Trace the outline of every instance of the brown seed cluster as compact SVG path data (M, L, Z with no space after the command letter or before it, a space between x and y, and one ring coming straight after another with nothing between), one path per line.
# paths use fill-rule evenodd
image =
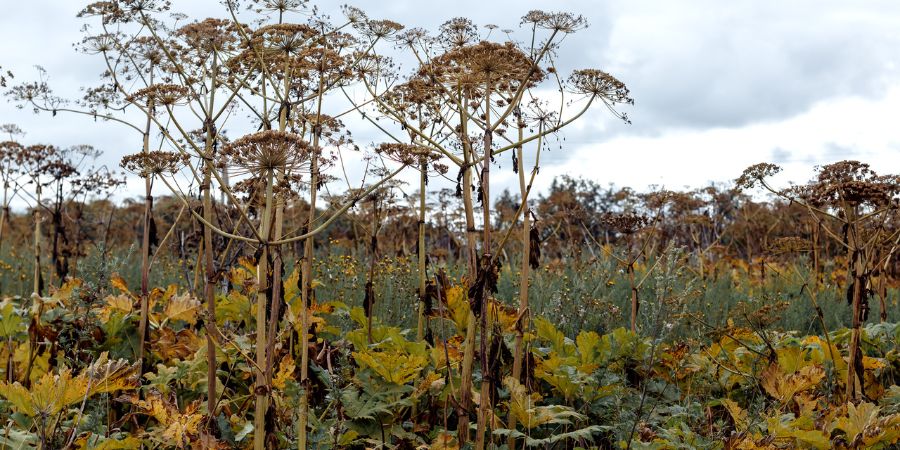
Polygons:
M126 97L126 100L131 103L147 105L153 104L158 105L172 106L183 103L189 96L189 89L183 86L172 84L155 84L139 90Z
M823 166L819 171L816 181L808 186L810 201L815 204L836 206L845 203L851 206L867 205L881 207L896 204L898 195L900 195L900 177L892 175L886 176L879 176L867 164L856 161L847 160Z
M569 77L569 83L577 93L595 96L609 103L615 104L620 103L629 104L633 104L633 100L630 96L630 92L624 83L607 73L596 69L584 69L577 70Z
M777 239L769 245L769 253L778 255L805 252L809 252L812 248L811 243L805 239L794 236L789 237L783 237Z
M234 168L238 174L247 173L256 176L265 176L280 171L292 173L302 170L308 166L312 150L310 145L298 135L290 133L272 130L267 130L242 137L223 147L221 152L222 163Z
M438 162L441 158L440 154L427 147L418 145L399 143L383 143L375 148L376 152L392 160L411 166L417 166L432 164Z
M528 87L534 86L545 78L545 72L534 65L531 59L511 42L502 44L483 41L477 44L464 46L452 50L436 58L430 63L420 68L419 75L449 87L461 89L470 98L480 98L488 85L493 91L506 92L517 92L524 83Z
M755 187L757 183L780 172L781 168L779 166L769 163L758 163L745 169L741 176L735 181L736 187L740 189L751 189Z
M160 151L150 151L124 156L119 165L127 171L145 178L157 175L167 174L174 174L187 164L189 159L187 155L172 152Z
M635 213L623 213L619 214L607 213L600 217L600 223L604 226L615 231L625 234L632 234L644 228L650 223L650 219L643 215Z

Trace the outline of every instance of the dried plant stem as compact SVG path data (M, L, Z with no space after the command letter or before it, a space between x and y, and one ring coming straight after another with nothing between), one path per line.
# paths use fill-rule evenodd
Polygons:
M492 151L491 104L491 85L489 79L484 101L485 117L485 129L483 141L483 155L481 179L483 222L483 233L481 270L484 281L481 285L480 318L481 337L480 342L481 372L481 385L475 448L481 450L485 449L485 435L489 416L492 412L490 393L491 376L490 371L490 350L488 343L490 336L490 330L488 320L488 307L493 293L489 281L489 274L493 272L493 257L491 253L490 183L490 171Z
M299 409L299 417L297 425L298 449L305 450L307 446L308 406L308 391L309 387L308 376L309 357L308 352L309 342L308 329L309 325L308 312L311 302L312 289L314 240L313 236L309 236L305 239L301 273L302 282L301 293L302 304L301 327L301 395ZM319 182L319 167L318 163L319 153L319 141L321 133L321 128L318 124L321 117L321 98L322 82L320 79L320 96L316 124L313 134L311 161L310 195L309 210L305 234L311 231L316 218L316 208L317 186Z
M418 265L418 302L417 341L422 342L425 336L426 321L425 314L426 276L425 222L426 206L427 162L423 159L419 168L420 174L419 208L417 261Z
M256 310L256 357L257 373L255 387L254 440L254 449L263 450L265 446L266 429L265 424L265 418L268 397L265 372L266 360L266 313L267 293L272 287L268 268L269 250L267 242L261 242L262 250L260 257L257 263L257 280L258 288ZM267 241L270 235L274 202L274 175L271 171L267 174L264 212L259 225L260 235Z
M530 249L531 245L530 238L530 215L527 211L529 188L526 184L524 169L523 150L521 146L516 149L521 203L520 207L525 211L522 218L522 231L521 235L522 251L522 257L520 265L519 304L518 315L520 319L516 326L516 332L512 376L515 380L520 381L524 356L524 332L528 325L527 318L527 313L529 305L528 298L530 271ZM510 413L508 420L508 428L512 430L516 429L517 420L514 414ZM507 441L507 447L511 449L515 448L515 437L509 437ZM523 127L519 126L519 139L523 139ZM540 155L540 146L537 148L537 159ZM535 168L538 160L536 159Z
M459 399L457 433L460 446L468 442L469 432L469 411L471 406L472 377L474 357L474 343L476 335L476 318L474 312L470 310L467 320L464 354L462 363ZM468 145L464 145L465 150L463 184L463 202L465 211L467 244L468 278L469 283L474 283L477 270L476 247L476 233L474 213L472 199L472 181Z
M149 289L150 237L153 201L152 194L152 177L148 175L145 179L145 200L143 222L141 253L141 285L139 335L139 346L138 350L139 370L140 374L144 374L145 364L145 348L149 330ZM150 130L152 123L153 100L151 100L146 113L146 120L143 132L143 140L142 151L147 154L150 150Z

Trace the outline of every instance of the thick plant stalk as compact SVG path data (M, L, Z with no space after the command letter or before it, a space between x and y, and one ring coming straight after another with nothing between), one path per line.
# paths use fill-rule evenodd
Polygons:
M464 353L462 364L459 397L457 432L457 438L461 447L468 442L469 434L469 412L471 405L472 378L474 359L474 343L476 336L476 328L477 324L474 312L470 310L467 319ZM474 213L472 199L472 180L469 165L470 159L468 146L464 144L464 152L463 199L465 213L467 244L468 278L470 283L474 283L477 271L477 265L475 257L476 247L476 234Z
M519 307L517 315L520 319L516 327L516 333L512 377L518 381L520 381L524 356L524 332L527 327L528 295L530 272L531 267L530 262L530 215L527 210L527 199L528 191L525 180L523 154L523 150L521 146L516 149L521 200L525 209L522 219L522 232L521 236L522 248L522 256L520 268L519 293ZM516 429L517 420L514 414L509 413L508 428L512 430ZM509 437L506 446L511 449L515 448L515 438ZM519 127L519 139L521 142L523 132L522 127Z
M268 263L269 251L267 242L260 242L263 247L257 266L257 282L258 286L256 310L256 359L257 373L255 387L254 440L254 450L261 450L265 449L265 439L266 435L265 418L268 397L265 370L266 362L266 305L267 301L266 292L271 288ZM265 205L259 228L260 236L268 241L270 234L270 229L274 198L274 175L270 171L267 175Z
M490 170L492 151L492 131L490 123L490 109L491 87L489 82L485 98L485 128L483 146L484 144L481 179L483 223L482 257L481 268L484 281L481 285L480 318L481 335L480 340L481 372L481 385L475 448L479 450L483 450L485 446L485 437L487 422L492 411L490 400L490 359L488 341L490 337L490 330L488 322L488 313L489 303L492 295L491 287L487 281L492 270L493 261L491 237L490 206Z
M33 261L34 265L33 278L33 295L40 296L42 295L41 282L40 254L41 250L40 245L41 223L40 207L41 203L41 187L39 179L36 183L36 205L33 213L34 225L34 237L33 246L34 256Z
M216 342L219 338L216 320L215 297L216 272L212 231L213 216L212 185L212 171L216 170L212 162L217 131L212 119L208 117L205 126L206 130L205 153L207 159L204 166L203 197L203 214L205 223L203 227L204 237L205 274L204 299L207 305L206 330L207 354L207 399L208 425L215 424L215 412L217 400L217 384L216 371L217 367L216 352ZM207 111L212 112L215 104L216 81L218 74L218 54L213 52L212 77L209 102ZM222 195L224 198L226 186L222 186ZM222 169L227 175L227 168Z
M635 281L635 269L634 267L635 263L634 259L631 259L627 267L627 272L629 277L629 281L631 294L631 304L630 323L631 333L637 333L637 322L639 306L638 291Z
M144 373L145 360L144 360L146 341L148 336L149 308L149 279L150 247L150 226L152 211L152 182L149 175L145 180L145 198L141 252L141 285L139 335L139 342L138 359L140 363L140 374ZM145 154L150 151L149 142L150 130L152 119L153 102L151 98L149 105L143 137L143 146L142 150Z
M302 278L301 297L302 301L301 328L301 379L302 391L300 400L298 425L298 449L306 449L308 418L308 366L309 362L308 353L309 340L308 335L308 313L312 291L312 270L314 237L310 236L304 241L304 253L301 270ZM314 129L313 150L311 157L311 168L309 212L306 227L307 232L312 229L316 214L317 185L319 181L318 148L321 131L318 122L321 115L317 115L316 131Z
M0 210L0 249L2 249L3 237L6 223L8 219L9 206L8 193L9 189L9 185L8 181L4 181L2 210Z
M849 346L849 354L847 388L848 401L855 401L862 398L864 381L862 367L862 353L860 348L861 328L863 317L862 304L864 300L866 261L865 249L861 247L858 234L858 215L856 209L848 207L846 216L848 230L847 234L848 248L851 258L851 267L853 279L852 300L852 313L851 338Z
M216 347L215 342L218 338L218 330L216 322L215 299L215 282L216 274L212 230L209 225L204 224L203 230L204 234L203 240L205 244L203 247L205 263L204 262L205 272L204 299L207 305L206 331L207 353L207 403L208 419L210 424L214 423L215 411L217 400L216 387L217 383L216 372L217 365L216 360ZM204 220L208 223L212 223L212 211L213 205L211 191L211 170L215 170L209 162L205 168L203 191L203 212ZM207 151L211 153L212 147L208 146Z
M426 321L425 314L426 274L425 221L426 191L425 193L427 178L427 162L423 157L420 167L419 217L418 226L418 288L418 294L419 298L418 305L417 341L423 341L425 336L425 325Z

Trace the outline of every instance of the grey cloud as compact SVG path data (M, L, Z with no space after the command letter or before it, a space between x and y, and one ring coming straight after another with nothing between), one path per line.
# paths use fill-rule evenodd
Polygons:
M778 164L782 164L789 161L793 154L788 150L779 147L772 150L770 158L772 163Z
M848 146L841 145L837 143L831 142L826 144L821 156L826 162L833 162L843 160L852 159L859 154L858 149Z
M897 75L896 50L900 42L896 19L900 16L900 4L889 2L850 3L829 1L765 2L750 1L722 2L710 0L693 3L694 8L686 8L683 3L654 3L658 8L642 8L647 2L634 2L639 6L622 8L614 24L613 39L602 55L631 87L637 100L634 114L636 126L642 130L673 127L699 128L739 126L757 122L783 119L801 113L817 102L833 97L850 95L877 97L883 94L889 79Z

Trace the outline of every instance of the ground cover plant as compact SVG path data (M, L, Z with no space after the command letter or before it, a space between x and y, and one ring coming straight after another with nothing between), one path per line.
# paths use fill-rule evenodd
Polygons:
M88 24L78 50L102 62L105 71L78 101L57 96L43 69L36 80L1 79L12 102L47 116L80 115L133 131L132 153L115 169L96 163L97 151L84 145L60 150L35 132L4 124L0 158L4 190L0 230L0 448L439 448L680 448L894 448L900 440L900 314L897 307L900 234L900 178L858 161L843 161L817 168L810 183L779 188L770 179L780 168L764 162L722 183L697 190L638 192L562 176L545 192L532 191L548 143L592 108L604 108L618 127L630 123L620 106L634 102L624 82L596 68L561 74L556 64L566 36L588 27L583 16L562 12L528 11L511 31L454 17L435 30L412 28L345 6L342 17L328 17L301 0L224 1L215 18L186 17L162 0L114 0L87 4L79 16ZM124 171L143 180L143 199L116 203L111 196L123 183ZM518 191L491 194L495 171L512 168ZM374 142L356 142L361 129L378 136ZM348 170L348 159L364 161L363 171ZM10 209L13 198L28 204L25 212Z

